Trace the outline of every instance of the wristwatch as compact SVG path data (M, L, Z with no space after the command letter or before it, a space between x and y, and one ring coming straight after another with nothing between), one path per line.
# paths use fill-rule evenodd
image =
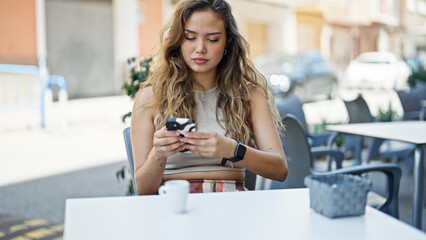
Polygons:
M233 139L238 143L235 150L233 158L223 158L221 164L223 166L227 165L226 164L226 161L230 161L233 163L235 163L239 161L243 160L244 157L246 152L246 146L240 141L236 139Z

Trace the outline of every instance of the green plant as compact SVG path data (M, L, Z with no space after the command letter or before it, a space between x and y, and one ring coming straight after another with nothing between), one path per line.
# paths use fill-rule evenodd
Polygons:
M116 177L118 181L127 179L126 178L126 173L129 174L130 174L130 170L125 166L124 166L116 172ZM134 195L135 193L133 186L133 184L132 180L129 180L129 182L127 186L126 195L129 196Z
M396 119L397 119L398 115L397 115L396 111L393 110L392 105L390 102L387 109L385 109L379 108L378 115L376 118L377 121L382 122L387 122L392 121Z
M336 146L339 148L342 147L345 141L345 140L344 136L340 135L339 135L334 139L333 143L337 145Z
M122 89L126 91L126 93L129 97L133 99L140 87L140 83L144 82L150 75L151 73L152 57L147 57L137 58L133 57L128 59L127 62L130 67L129 78L123 83ZM122 120L124 123L126 119L131 116L131 112L130 112L122 116Z
M325 131L326 124L327 125L343 124L341 122L337 122L333 123L329 122L325 119L323 118L320 124L313 125L313 131L310 131L314 134L319 134ZM333 143L336 144L337 147L341 147L343 145L344 141L344 138L341 134L334 139ZM312 127L311 128L312 130Z
M412 72L409 77L408 79L408 83L410 87L415 87L418 82L426 83L426 71L423 66L421 66L418 71Z
M127 80L123 83L122 89L126 91L126 94L132 99L134 98L140 87L140 84L146 80L151 74L152 59L151 57L145 58L147 57L138 58L132 57L127 60L127 63L130 67L129 75ZM126 180L126 175L130 173L130 169L126 166L121 167L116 173L116 177L118 181L122 180ZM135 193L132 180L130 179L127 186L126 195L134 195ZM122 116L122 121L125 122L127 118L131 117L131 111Z

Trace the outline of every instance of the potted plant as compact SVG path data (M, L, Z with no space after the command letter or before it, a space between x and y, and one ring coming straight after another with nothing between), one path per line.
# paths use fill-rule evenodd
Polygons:
M415 87L418 83L425 84L426 84L426 70L422 67L424 66L419 66L421 67L417 70L419 71L413 71L410 75L408 79L408 83L411 88Z
M130 67L129 75L128 79L124 83L122 87L126 92L128 96L132 99L134 99L135 95L138 91L141 83L145 81L151 73L152 56L148 58L144 57L138 59L133 57L128 59L127 62ZM122 117L122 121L125 122L126 119L131 116L131 111Z
M393 110L392 105L390 102L387 109L385 109L379 108L378 115L376 118L377 121L380 122L388 122L396 120L398 116L397 115L396 111Z

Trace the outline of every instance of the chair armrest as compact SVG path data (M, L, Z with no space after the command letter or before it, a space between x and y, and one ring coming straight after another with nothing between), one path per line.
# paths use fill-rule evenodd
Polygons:
M309 135L310 143L311 147L314 147L326 145L330 136L333 133L329 132L324 132L317 134Z
M403 120L419 120L419 116L420 117L425 114L421 114L421 111L412 111L408 112L404 112L403 115Z
M335 170L329 172L321 173L317 173L317 175L340 174L349 174L360 175L364 173L371 172L382 172L386 175L388 182L388 191L389 195L386 202L378 209L398 219L398 197L400 181L402 172L400 167L396 164L391 164L383 163L381 164L374 164L354 166Z
M344 136L345 137L345 141L344 146L345 146L345 151L349 150L346 148L348 145L350 150L351 149L354 151L355 155L353 160L357 165L361 164L362 160L361 158L361 154L363 143L363 137L361 136L354 135L350 134L346 134L337 132L333 132L328 139L328 141L327 146L332 147L333 143L336 139L336 138L340 136ZM330 161L330 159L327 160Z
M344 153L341 151L337 149L333 149L328 147L312 147L311 150L311 154L313 159L319 156L326 155L330 156L327 159L327 171L329 171L331 170L331 166L332 158L335 160L336 164L336 168L338 169L342 168L342 163L344 159Z
M347 173L360 175L360 174L368 172L377 171L393 174L394 176L401 175L401 168L396 164L385 163L381 163L379 164L373 164L365 165L353 166L335 170L325 173L326 174L334 174Z

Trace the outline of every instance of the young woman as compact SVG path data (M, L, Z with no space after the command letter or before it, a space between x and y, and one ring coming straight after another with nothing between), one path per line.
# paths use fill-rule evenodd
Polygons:
M184 179L189 181L191 192L228 191L244 190L245 169L267 178L280 181L285 180L288 170L285 156L277 129L282 127L279 115L274 105L272 95L268 92L265 79L256 71L248 57L248 44L239 33L229 5L225 0L186 0L179 4L169 24L163 28L160 40L160 52L155 63L153 73L142 86L135 99L131 123L131 133L135 171L135 181L139 194L155 194L163 182L174 179ZM177 131L167 131L165 124L168 117L190 118L196 121L197 131L187 133L182 138ZM186 148L190 153L178 152Z

